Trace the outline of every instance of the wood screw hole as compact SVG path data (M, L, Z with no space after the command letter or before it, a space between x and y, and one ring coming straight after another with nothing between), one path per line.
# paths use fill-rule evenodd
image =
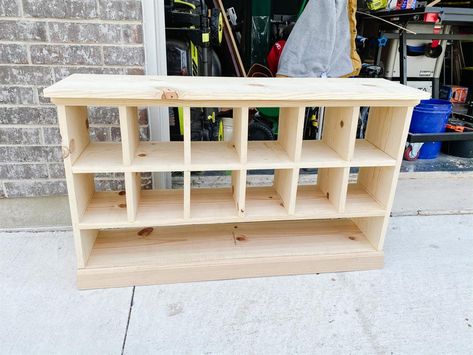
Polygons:
M344 124L344 123L343 119L341 122L340 120L340 127L343 128Z
M122 190L123 191L119 191L118 194L119 195L121 196L126 195L126 191Z
M244 209L241 209L240 212L243 213L244 213Z
M347 237L351 240L356 240L356 238L352 236Z
M272 196L267 197L270 199L271 199L274 197Z
M122 203L117 206L120 208L126 208L126 204L124 203Z
M137 234L139 236L145 237L149 235L153 232L154 228L150 227L146 227L148 228L145 228L139 231Z
M328 191L326 194L327 199L329 199L330 195Z
M238 227L239 226L234 226L234 229L237 229Z
M144 157L147 155L145 153L142 153L138 154L138 157Z
M241 235L235 238L236 240L241 242L246 241L247 241L247 237L245 235Z

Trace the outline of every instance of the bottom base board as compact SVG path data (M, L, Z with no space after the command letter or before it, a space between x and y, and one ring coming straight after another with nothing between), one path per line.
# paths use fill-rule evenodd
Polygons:
M347 219L330 220L287 221L170 227L155 228L144 233L137 230L104 230L99 232L85 268L78 269L78 287L82 289L170 283L257 277L375 269L383 267L383 252L375 249L351 220Z

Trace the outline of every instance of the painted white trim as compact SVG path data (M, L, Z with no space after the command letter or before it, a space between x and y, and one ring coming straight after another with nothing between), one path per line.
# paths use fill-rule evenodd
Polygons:
M167 75L166 54L165 20L164 7L164 0L142 0L143 22L144 47L145 53L145 73L148 75ZM150 139L156 141L170 141L169 120L169 112L167 107L149 107L148 111ZM166 188L171 188L171 173L153 173L153 187L161 189Z

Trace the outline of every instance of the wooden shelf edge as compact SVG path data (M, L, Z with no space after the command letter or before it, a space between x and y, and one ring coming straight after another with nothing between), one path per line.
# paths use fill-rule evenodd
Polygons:
M191 265L177 267L143 266L115 267L88 269L77 269L77 288L82 289L88 289L176 283L187 282L221 280L257 277L262 277L320 273L325 272L335 272L358 271L380 269L384 267L384 251L341 254L334 254L307 256L287 257L253 258L233 260L217 265L213 264Z
M79 222L79 229L84 230L100 229L119 228L140 228L152 226L157 227L200 225L212 223L215 224L257 222L286 221L322 220L327 219L344 219L370 217L383 217L387 213L383 210L348 212L320 213L310 214L277 216L273 217L266 216L254 217L250 218L237 216L237 212L235 209L235 216L223 217L216 220L212 217L193 218L185 219L178 216L174 219L163 222L156 220L133 222L124 221L120 223L109 222L99 223L95 223Z

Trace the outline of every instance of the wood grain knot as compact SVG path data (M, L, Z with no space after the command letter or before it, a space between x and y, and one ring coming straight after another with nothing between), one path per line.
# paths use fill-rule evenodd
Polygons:
M170 100L177 99L178 99L178 93L176 91L169 89L163 89L162 99Z
M146 154L145 153L141 153L136 156L140 157L146 157Z
M149 235L153 232L154 228L150 227L148 227L143 229L139 231L138 231L137 235L140 236L145 237Z
M344 121L342 119L340 122L340 126L342 129L344 125Z
M61 146L62 154L62 159L66 159L70 154L70 152L69 148L65 146Z
M124 190L121 191L120 192L119 190L118 195L122 196L126 195L126 191Z
M352 240L356 240L356 238L352 236L349 236L348 239Z
M126 208L126 204L124 203L122 203L117 206L120 208Z
M248 241L247 240L247 239L246 235L240 235L235 238L235 239L240 242Z
M326 194L327 199L329 199L330 195L328 191Z

